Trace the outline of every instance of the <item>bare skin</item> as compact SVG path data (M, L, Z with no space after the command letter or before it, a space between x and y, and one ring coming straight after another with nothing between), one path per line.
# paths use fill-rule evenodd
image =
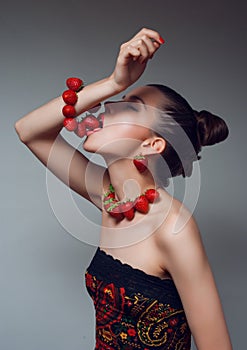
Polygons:
M102 209L102 195L112 182L115 189L117 198L121 200L136 193L143 192L146 188L155 187L155 181L150 170L142 176L134 167L131 160L133 156L141 152L149 157L151 170L156 158L166 148L166 141L155 134L151 127L154 119L147 115L141 102L133 96L140 98L148 105L156 107L163 97L151 87L141 87L125 95L123 102L138 102L138 111L116 110L113 104L106 107L104 129L87 137L84 143L84 150L101 154L106 162L107 168L91 163L84 155L67 143L60 134L63 118L61 111L64 104L61 97L55 99L33 111L17 121L15 127L20 138L40 161L68 186L102 210L102 233L101 249L121 261L152 275L162 278L173 278L179 293L198 350L231 350L232 348L218 292L195 219L185 208L179 213L182 203L170 196L164 189L158 188L160 200L152 206L152 210L146 216L136 212L134 220L130 222L124 220L119 223ZM121 47L114 71L109 77L88 86L79 92L76 106L78 115L100 102L123 91L137 81L145 70L147 62L161 46L160 34L155 31L144 28ZM178 215L189 215L190 218L178 235L172 234ZM123 234L135 233L137 238L135 244L129 244L128 238L122 241ZM119 239L111 234L115 231L122 232ZM120 124L128 118L128 125ZM136 120L140 121L136 126Z

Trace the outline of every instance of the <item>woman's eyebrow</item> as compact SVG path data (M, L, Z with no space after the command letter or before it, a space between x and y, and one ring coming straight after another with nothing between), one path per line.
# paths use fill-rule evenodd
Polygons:
M139 98L141 97L134 95L132 95L127 98L130 100L135 100L139 101L143 104L145 109L146 109L146 105L142 98ZM124 99L126 96L125 94L122 98Z

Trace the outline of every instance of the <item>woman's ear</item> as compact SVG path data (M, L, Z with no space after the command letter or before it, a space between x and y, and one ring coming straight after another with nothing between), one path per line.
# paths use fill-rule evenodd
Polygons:
M151 146L156 152L157 153L161 154L164 150L166 146L166 140L161 137L154 137L151 143Z
M144 141L141 145L143 147L145 147L145 152L142 153L145 154L161 154L164 150L166 146L166 142L163 138L158 136L154 136L154 137L148 139Z

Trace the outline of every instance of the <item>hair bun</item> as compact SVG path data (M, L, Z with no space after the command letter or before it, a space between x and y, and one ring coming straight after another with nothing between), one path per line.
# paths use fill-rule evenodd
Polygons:
M195 111L195 113L197 120L197 125L198 135L201 146L204 146L213 145L220 142L225 140L229 134L229 130L224 120L221 118L207 111L203 110L199 112Z

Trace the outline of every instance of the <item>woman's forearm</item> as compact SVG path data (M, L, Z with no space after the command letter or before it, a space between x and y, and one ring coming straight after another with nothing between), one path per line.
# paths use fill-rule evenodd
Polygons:
M77 116L102 101L121 92L138 80L144 71L148 60L153 56L163 42L163 40L158 32L144 28L131 39L131 40L121 45L119 53L113 73L108 77L97 82L91 84L87 86L78 93L78 100L75 106L77 114ZM62 113L62 109L65 104L61 96L47 103L28 114L16 122L15 127L20 138L25 144L35 139L55 138L62 129L64 117ZM146 46L145 40L149 42Z
M17 121L15 125L16 130L21 140L25 143L38 138L53 137L55 138L62 129L64 117L62 113L62 109L65 104L61 96L56 98L29 113ZM100 102L110 97L115 95L121 91L115 83L113 79L109 77L96 82L84 87L78 94L78 100L75 106L77 115L79 115Z

